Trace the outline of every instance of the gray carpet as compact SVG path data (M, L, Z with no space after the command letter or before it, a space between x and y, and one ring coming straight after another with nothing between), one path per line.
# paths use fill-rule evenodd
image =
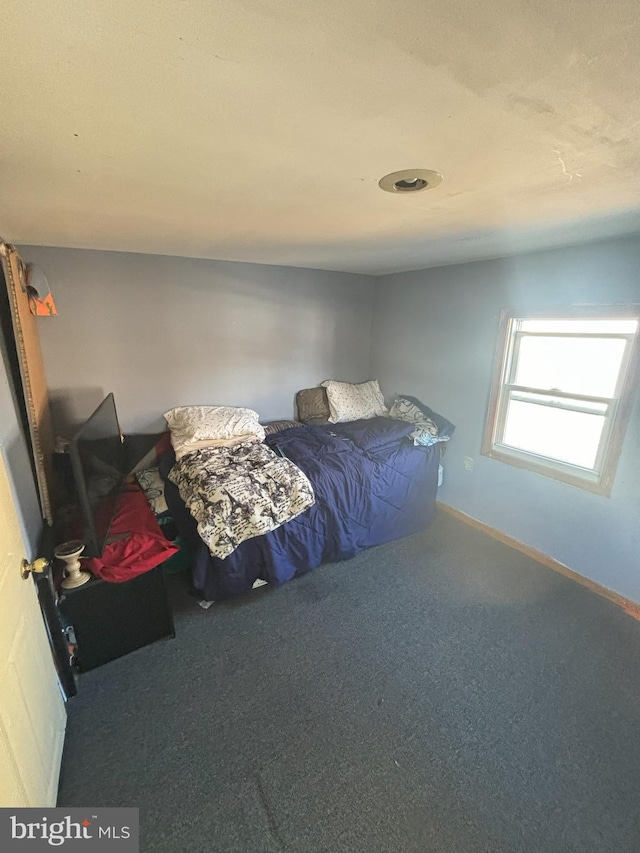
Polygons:
M80 695L71 701L59 801L63 806L138 806L141 820L141 850L157 853L317 853L470 853L637 852L640 847L640 624L606 601L443 513L426 532L370 551L346 563L328 565L277 590L260 590L235 602L202 611L187 594L181 578L170 578L177 623L177 639L162 641L80 677Z

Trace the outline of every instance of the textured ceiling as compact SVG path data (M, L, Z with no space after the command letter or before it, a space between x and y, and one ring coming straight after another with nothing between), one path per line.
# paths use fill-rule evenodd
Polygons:
M3 116L0 125L0 234L13 242L155 253L304 266L379 274L640 230L640 30L637 0L604 3L579 0L436 0L181 0L57 0L11 0L4 4L0 41ZM439 188L412 195L391 195L378 189L378 179L388 172L417 167L437 170L445 176Z

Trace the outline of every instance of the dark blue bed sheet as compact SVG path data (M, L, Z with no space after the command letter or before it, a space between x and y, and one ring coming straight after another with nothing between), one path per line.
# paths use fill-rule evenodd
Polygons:
M166 479L165 496L171 513L181 534L193 554L193 586L206 600L217 600L248 591L258 578L277 586L326 562L346 560L367 548L409 535L426 527L435 514L438 466L440 455L438 446L415 447L407 437L414 426L397 420L381 417L363 421L333 425L291 428L266 438L275 452L282 452L306 474L314 488L317 503L302 514L270 533L247 540L225 559L213 558L197 533L196 524L172 483ZM161 473L165 479L175 459L171 450L158 461Z

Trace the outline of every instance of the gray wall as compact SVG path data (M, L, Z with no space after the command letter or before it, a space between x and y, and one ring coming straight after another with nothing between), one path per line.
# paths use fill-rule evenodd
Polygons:
M479 456L500 311L510 305L524 310L584 303L640 302L640 239L636 238L386 277L380 279L296 269L152 256L31 247L21 249L25 259L39 263L47 272L60 313L57 318L41 320L41 337L58 432L87 417L107 391L114 390L123 427L127 431L162 428L162 413L172 406L190 403L246 405L256 408L264 419L292 416L294 391L332 377L354 382L377 376L387 397L401 391L415 394L455 422L458 428L444 459L445 481L439 495L443 501L549 555L609 588L640 602L640 409L636 402L610 499ZM474 472L463 471L463 456L475 458Z
M480 456L500 313L503 308L531 309L561 307L583 303L640 302L640 238L636 237L503 259L395 275L378 280L372 356L372 374L379 378L387 396L399 392L412 393L456 423L457 429L444 458L444 484L440 491L440 500L558 560L574 570L623 595L640 602L640 403L636 401L610 499ZM474 470L470 473L463 469L464 456L474 457Z
M290 268L156 256L22 246L21 255L45 269L57 305L58 317L41 319L40 332L56 431L63 435L88 416L109 390L114 392L123 431L150 431L164 427L163 412L174 406L188 404L215 404L253 407L266 419L294 417L294 392L329 378L357 381L369 379L373 279L363 276Z

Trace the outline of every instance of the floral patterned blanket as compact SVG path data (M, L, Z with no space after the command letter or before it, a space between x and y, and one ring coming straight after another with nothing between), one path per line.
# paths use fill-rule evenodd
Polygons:
M244 541L271 531L305 511L315 503L313 488L304 473L291 461L278 455L265 444L255 441L242 443L232 447L216 447L200 449L184 456L170 469L169 478L178 488L180 495L197 523L198 531L213 557L226 558Z

